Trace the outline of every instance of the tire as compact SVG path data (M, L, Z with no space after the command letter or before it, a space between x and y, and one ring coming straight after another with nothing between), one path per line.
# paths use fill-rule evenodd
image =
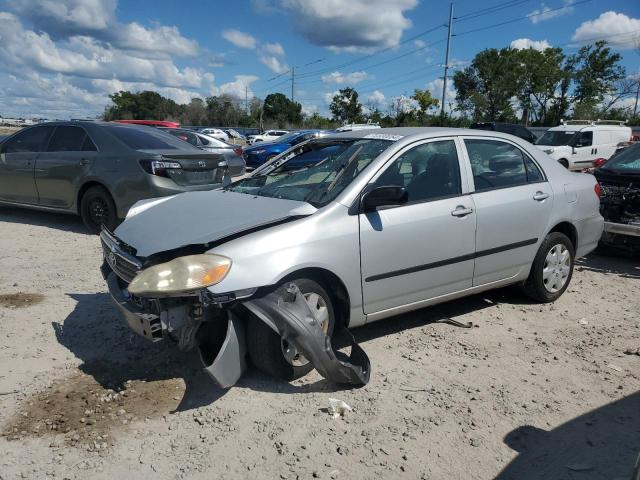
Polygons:
M542 303L553 302L561 296L570 284L573 272L575 260L575 252L573 244L567 236L559 232L551 232L543 241L536 255L528 278L523 286L524 293L535 301ZM552 251L556 252L556 258L559 257L560 263L554 264ZM568 256L565 262L561 261L566 252Z
M85 225L90 232L95 234L99 234L103 223L109 230L113 231L118 224L117 210L114 202L108 191L103 186L92 186L83 195L80 201L80 215Z
M559 159L558 162L559 163L567 169L569 169L569 164L568 160L563 158L564 159Z
M284 350L288 350L290 358L295 349L286 345L278 334L262 321L252 316L248 318L247 333L247 343L249 355L252 362L260 371L278 379L288 381L294 380L307 374L313 369L313 365L302 356L298 354L298 361L289 361L285 356ZM326 332L331 336L335 325L335 317L334 303L331 297L322 285L315 280L307 278L298 278L282 282L276 289L276 292L283 292L290 283L295 283L304 295L313 299L315 294L322 299L326 309ZM322 302L318 301L318 306Z

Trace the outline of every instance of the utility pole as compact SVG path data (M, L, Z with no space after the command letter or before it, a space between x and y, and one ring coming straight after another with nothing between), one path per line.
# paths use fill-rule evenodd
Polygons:
M248 88L245 84L245 111L246 115L249 115L248 100Z
M291 101L294 102L294 83L295 71L295 67L292 67L291 70Z
M446 54L444 69L443 86L442 100L441 117L444 118L445 112L446 89L447 87L447 76L449 65L450 44L451 38L451 31L453 16L453 3L450 3L450 12L448 26L448 32Z
M637 85L637 87L635 101L633 113L633 116L635 119L637 110L639 97L640 95L640 76L638 76Z

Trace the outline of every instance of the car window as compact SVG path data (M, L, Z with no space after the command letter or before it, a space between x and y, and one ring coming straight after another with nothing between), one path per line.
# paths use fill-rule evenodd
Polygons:
M545 132L543 136L539 138L536 142L537 145L550 146L557 146L570 145L572 140L576 135L576 131L561 130L555 131L549 131Z
M136 150L152 150L175 149L189 149L194 148L184 142L173 137L169 134L153 128L109 125L104 127L106 130L130 148Z
M376 180L375 186L401 186L407 189L409 203L430 200L460 194L461 190L460 172L457 151L453 140L447 140L427 143L417 146L404 153L393 162Z
M44 143L48 137L53 127L48 125L46 126L38 126L27 129L17 134L3 144L1 152L4 153L16 153L39 152L44 148Z
M635 144L617 152L601 167L601 170L607 171L627 173L640 173L640 144Z
M574 146L579 147L587 147L592 145L593 141L593 132L591 131L582 131L584 132L580 132L580 134L575 137Z
M84 141L87 135L83 128L75 126L63 126L65 125L56 127L56 128L47 148L47 152L64 152L81 151L84 144Z
M475 188L476 192L521 185L545 180L542 173L534 162L518 148L508 143L496 140L484 139L465 139L464 142L467 149L473 174Z

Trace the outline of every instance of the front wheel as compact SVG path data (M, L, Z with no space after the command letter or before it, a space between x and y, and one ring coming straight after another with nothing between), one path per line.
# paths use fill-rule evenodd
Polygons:
M302 377L312 370L313 366L295 347L284 340L266 324L262 321L252 316L248 320L247 341L249 355L254 365L261 371L278 379L289 381ZM277 287L276 292L285 292L288 285L292 283L296 284L302 293L316 319L327 334L332 335L335 324L335 311L331 297L321 284L315 280L307 278L299 278L283 282Z
M118 224L117 212L115 204L110 194L104 187L98 186L93 186L84 193L80 201L80 215L85 225L91 233L99 234L103 224L110 230L113 231Z
M538 302L547 303L552 302L559 298L568 287L573 273L575 254L574 246L566 235L559 232L551 232L543 241L537 253L531 268L530 274L523 287L524 293Z

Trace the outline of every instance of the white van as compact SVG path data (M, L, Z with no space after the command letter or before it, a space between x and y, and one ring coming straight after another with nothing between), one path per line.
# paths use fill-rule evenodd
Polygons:
M536 142L536 146L570 170L579 170L593 166L594 159L601 158L608 159L614 154L619 143L631 141L632 133L631 128L618 121L604 121L572 120L570 121L563 121L561 125L550 129Z

